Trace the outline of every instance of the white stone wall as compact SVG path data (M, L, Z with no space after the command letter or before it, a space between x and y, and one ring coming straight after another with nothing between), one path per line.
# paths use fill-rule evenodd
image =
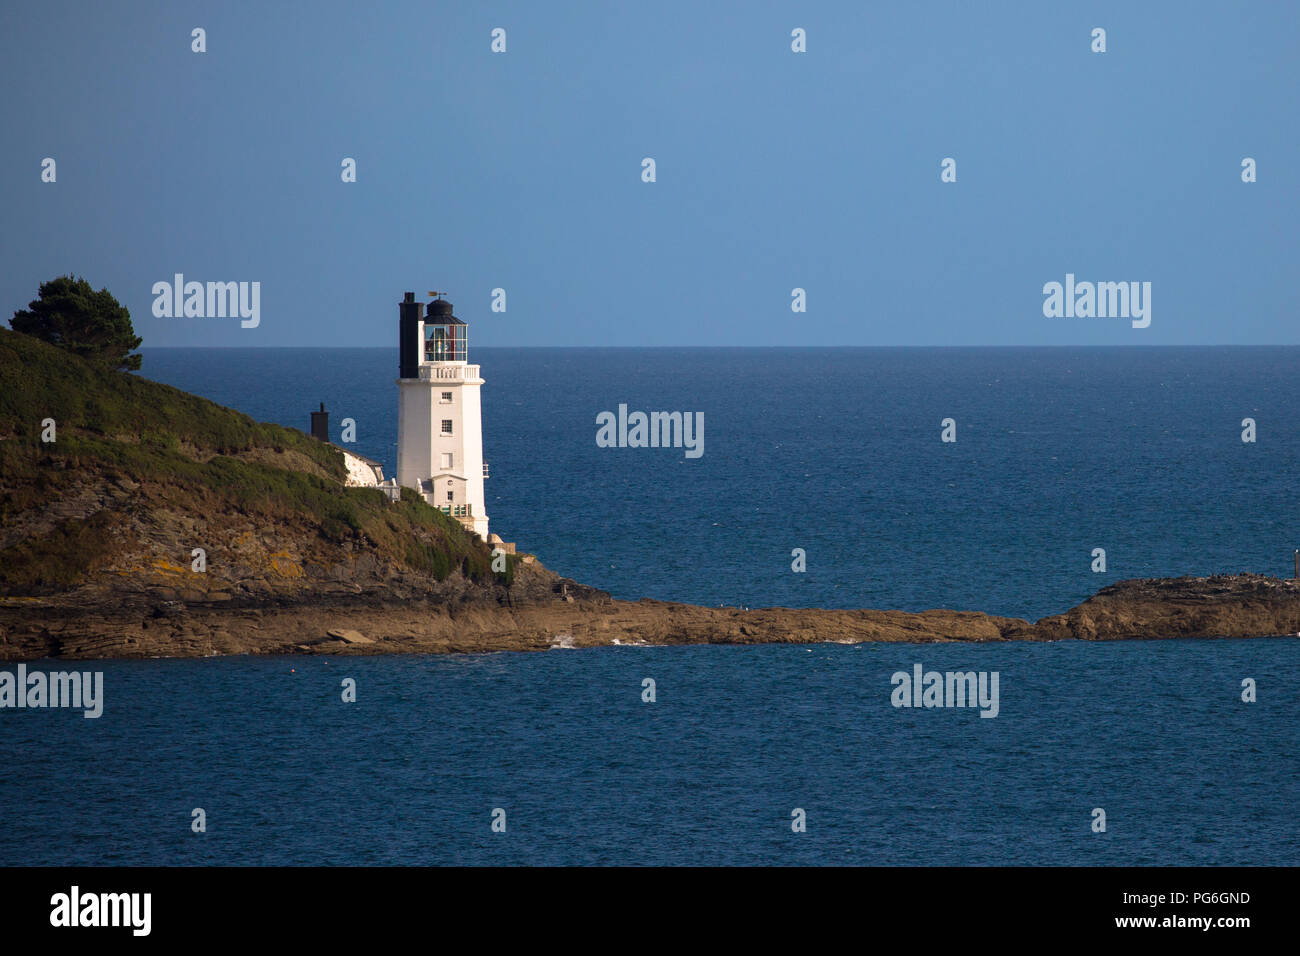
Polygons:
M345 485L351 487L373 487L379 485L382 480L382 469L371 465L363 459L343 449L347 474Z
M420 481L433 475L435 461L432 456L432 445L430 438L433 426L431 419L431 393L429 383L423 381L399 379L399 429L397 478L399 485L418 489Z

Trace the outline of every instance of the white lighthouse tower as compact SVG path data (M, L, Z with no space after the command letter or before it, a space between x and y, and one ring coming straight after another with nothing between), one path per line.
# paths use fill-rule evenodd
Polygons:
M409 291L399 305L399 333L400 349L397 484L417 490L427 501L487 540L488 532L484 484L488 469L482 451L479 365L467 364L467 324L454 316L452 304L435 293L422 318L422 306Z

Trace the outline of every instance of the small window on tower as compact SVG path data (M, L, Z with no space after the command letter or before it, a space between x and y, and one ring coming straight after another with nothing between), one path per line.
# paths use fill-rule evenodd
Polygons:
M453 420L442 420L441 425L441 432L445 435L452 435Z
M447 501L451 502L454 501L454 492L452 489L448 489L447 494L446 492L447 497Z
M441 403L451 403L453 399L453 393L449 391L445 391L441 393Z
M449 469L453 467L453 453L442 453L441 458L441 467L444 469Z

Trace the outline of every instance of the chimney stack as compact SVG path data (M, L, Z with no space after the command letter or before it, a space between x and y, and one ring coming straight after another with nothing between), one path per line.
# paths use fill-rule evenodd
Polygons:
M399 305L399 338L400 352L399 379L414 379L419 377L419 366L422 356L419 327L422 317L422 305L417 301L413 292L406 292L403 300Z
M310 427L310 432L312 436L322 441L329 442L328 419L328 413L325 409L324 403L320 402L320 411L314 411L310 413L311 424Z

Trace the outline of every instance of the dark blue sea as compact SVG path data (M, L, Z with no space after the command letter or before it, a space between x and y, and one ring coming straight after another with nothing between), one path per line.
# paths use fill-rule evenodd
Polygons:
M1300 639L1251 641L633 648L440 657L225 659L104 663L106 708L97 721L69 711L0 711L0 863L775 864L1295 864L1300 861ZM1294 485L1300 451L1299 348L480 350L491 527L556 570L626 599L645 596L714 605L973 609L1032 618L1063 611L1107 583L1137 577L1249 570L1289 576L1300 533ZM357 422L357 451L394 466L396 350L147 350L143 373L269 420L305 429L317 403ZM595 415L623 403L631 410L704 412L704 455L690 460L681 449L597 448ZM987 720L976 709L891 707L891 673L924 669L999 672L1000 713ZM357 680L357 703L340 701L342 678ZM191 810L206 810L208 832L190 832ZM807 551L807 573L791 572L792 548ZM956 419L956 443L940 442L942 419ZM1258 702L1242 702L1242 679L1257 682ZM1256 420L1257 442L1242 442L1243 418ZM1106 549L1106 572L1092 572L1093 548ZM645 677L656 680L657 701L641 701ZM1095 808L1106 810L1107 832L1092 832ZM806 812L807 832L791 831L794 809ZM495 809L505 811L506 832L491 831Z

